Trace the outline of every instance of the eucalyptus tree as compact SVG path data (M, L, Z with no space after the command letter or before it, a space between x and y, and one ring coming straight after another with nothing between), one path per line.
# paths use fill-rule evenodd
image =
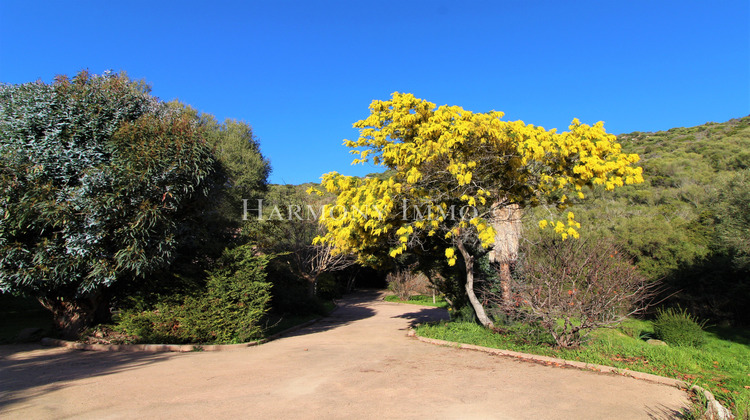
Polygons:
M68 336L73 336L108 312L109 292L113 285L126 278L146 279L150 273L168 266L174 260L181 241L190 235L198 212L203 211L206 198L227 181L207 140L205 130L190 113L166 105L150 94L150 88L143 82L131 80L123 73L90 74L84 70L71 79L61 75L51 84L39 82L0 86L0 291L36 297L47 308L53 312L57 326Z

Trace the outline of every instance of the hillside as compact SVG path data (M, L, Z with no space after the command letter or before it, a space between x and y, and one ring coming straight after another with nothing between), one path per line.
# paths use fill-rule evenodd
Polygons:
M663 279L674 293L679 291L674 300L711 320L725 319L745 323L750 322L743 308L750 303L750 283L747 260L748 226L748 184L750 173L750 116L721 123L708 123L699 126L658 132L635 132L618 136L624 150L641 156L645 180L643 184L621 188L612 193L595 193L596 198L573 207L593 237L604 236L613 238L636 262L641 270L654 280Z

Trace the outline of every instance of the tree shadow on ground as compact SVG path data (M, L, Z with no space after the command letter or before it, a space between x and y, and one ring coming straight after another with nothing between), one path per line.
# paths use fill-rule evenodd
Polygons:
M327 316L322 318L310 326L294 331L287 333L282 333L279 338L307 335L323 332L351 324L356 321L368 318L375 315L375 311L367 306L379 300L382 294L380 290L360 290L347 295L337 303L338 307Z
M112 352L88 352L58 348L49 348L36 344L27 344L23 345L5 345L0 347L0 408L62 388L64 382L110 374L133 369L175 357L176 353Z
M413 328L420 324L431 322L435 322L443 320L449 320L449 316L448 311L442 308L424 307L423 308L415 311L406 313L392 317L393 318L401 318L409 320L409 327Z
M715 326L711 326L705 329L709 334L713 334L718 338L724 340L729 341L743 345L749 349L750 349L750 327L735 327Z
M678 411L668 407L660 404L655 407L646 407L645 409L647 414L650 419L656 419L660 420L673 419L685 418L685 411ZM688 410L686 406L684 410Z
M19 342L19 334L25 329L33 329L37 328L46 333L52 332L53 326L51 313L42 307L39 302L32 299L17 297L7 294L0 293L0 344L10 344Z
M668 297L665 304L671 306L679 306L686 309L693 315L712 324L719 324L726 322L738 327L750 327L750 311L746 311L750 304L750 271L738 269L732 262L731 256L724 254L715 254L694 263L681 265L669 273L663 281L665 286L664 297Z

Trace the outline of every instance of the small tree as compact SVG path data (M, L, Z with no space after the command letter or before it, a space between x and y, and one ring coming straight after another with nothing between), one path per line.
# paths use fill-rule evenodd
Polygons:
M424 294L433 293L434 298L435 287L429 280L425 274L419 272L415 272L415 266L411 266L396 270L386 275L386 280L388 287L400 300L404 301L408 300L412 294Z
M354 163L370 161L391 171L388 177L359 179L332 172L323 176L323 187L337 195L336 205L331 207L332 217L322 219L328 231L321 239L341 252L354 252L364 261L376 256L381 261L387 256L394 257L408 250L435 246L424 250L447 259L450 264L455 264L459 253L464 261L466 294L482 325L493 325L474 291L473 263L479 254L494 248L493 260L499 263L501 281L509 282L509 266L515 257L519 235L518 220L524 208L547 204L565 207L570 200L584 198L583 188L602 184L609 190L621 185L642 182L641 168L633 166L639 159L637 155L624 154L614 136L606 133L601 122L591 127L574 120L569 132L559 133L519 122L501 121L501 112L474 113L455 106L440 106L408 94L394 93L390 101L372 101L369 117L354 124L360 131L360 139L344 143L360 156ZM567 221L553 221L555 231L563 238L577 237L579 225L570 214Z
M110 287L123 279L143 278L156 270L166 268L174 259L181 243L195 229L196 213L201 211L203 199L224 182L203 131L190 114L168 107L149 95L149 88L144 83L132 81L124 74L92 75L83 71L72 79L60 76L51 86L42 82L0 87L0 291L33 296L53 313L57 326L67 336L73 336L99 318L107 318Z
M645 310L648 303L647 299L653 296L655 284L647 281L612 243L592 243L586 240L564 241L545 234L539 243L528 246L524 256L520 261L514 287L516 292L511 305L516 316L528 321L537 322L551 334L559 347L575 347L581 344L591 330L619 323L627 317ZM504 301L496 297L495 302L508 305Z
M265 252L277 254L286 261L292 273L306 282L309 297L316 297L318 282L322 274L341 271L355 264L356 260L352 254L336 252L330 244L313 241L317 236L324 233L324 226L318 223L318 217L323 217L320 210L327 198L319 198L305 194L294 186L287 185L283 186L275 186L264 202L265 214L261 215L261 222L251 221L253 236Z
M325 273L330 273L344 270L356 263L356 259L352 255L339 253L329 244L316 243L307 246L292 255L298 260L296 265L303 269L298 271L299 275L305 279L308 283L308 293L311 298L317 294L318 279Z

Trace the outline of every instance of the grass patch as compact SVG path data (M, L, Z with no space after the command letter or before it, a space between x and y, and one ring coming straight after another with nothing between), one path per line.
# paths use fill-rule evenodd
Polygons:
M705 344L698 348L683 346L657 346L646 343L645 339L653 333L653 326L649 321L629 320L616 329L601 329L593 332L589 342L577 349L564 349L553 347L543 333L521 325L506 328L499 334L472 323L445 322L419 326L416 331L420 336L457 342L510 350L629 369L678 379L707 388L741 419L750 418L750 330L714 327L705 332Z
M407 300L403 300L399 299L397 295L389 295L385 297L385 301L391 302L412 304L435 307L448 309L449 305L441 296L435 296L435 302L433 302L433 297L425 295L416 295L412 296Z

